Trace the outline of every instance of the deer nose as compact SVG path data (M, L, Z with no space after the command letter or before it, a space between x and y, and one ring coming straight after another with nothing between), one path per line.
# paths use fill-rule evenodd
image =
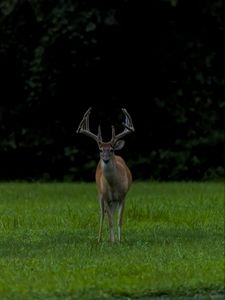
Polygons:
M109 161L109 159L103 159L103 161L106 165Z

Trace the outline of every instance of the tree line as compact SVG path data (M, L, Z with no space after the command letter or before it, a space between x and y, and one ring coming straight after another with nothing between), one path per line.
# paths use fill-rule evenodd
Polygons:
M125 0L104 1L36 0L2 0L0 6L0 80L1 84L0 119L0 180L22 179L31 180L93 180L95 166L98 159L98 150L94 142L83 136L75 134L77 127L82 116L89 106L93 107L90 119L92 130L97 132L97 127L100 122L105 139L109 139L111 134L111 124L115 125L117 132L122 129L123 115L120 108L126 107L132 117L136 131L126 139L126 144L121 153L127 161L136 179L171 180L200 180L224 178L224 148L225 66L223 38L224 34L224 4L222 0L206 1L154 0L149 3L135 3Z

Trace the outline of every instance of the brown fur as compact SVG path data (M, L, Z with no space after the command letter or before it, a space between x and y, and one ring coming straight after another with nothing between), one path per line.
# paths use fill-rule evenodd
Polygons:
M116 207L118 210L118 235L119 241L121 238L120 233L122 222L125 201L125 197L129 189L132 182L132 175L128 167L122 157L115 155L113 155L111 159L111 166L113 166L108 173L102 168L102 164L100 160L97 166L95 175L99 198L101 210L101 222L103 222L105 211L107 214L109 219L110 233L110 241L114 242L113 217L114 212ZM102 224L101 224L99 233L99 241L101 240L102 228Z

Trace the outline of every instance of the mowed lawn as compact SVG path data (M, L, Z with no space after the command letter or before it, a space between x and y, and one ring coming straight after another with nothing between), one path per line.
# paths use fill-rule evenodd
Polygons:
M97 238L99 219L99 211L95 183L0 183L0 299L49 299L133 299L204 299L224 299L224 183L175 183L135 182L128 193L124 217L123 241L112 245L108 240L107 223L105 223L103 243L97 244Z

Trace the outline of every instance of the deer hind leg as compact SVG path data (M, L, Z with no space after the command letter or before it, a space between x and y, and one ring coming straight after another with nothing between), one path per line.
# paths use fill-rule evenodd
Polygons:
M102 238L102 232L104 219L105 213L104 202L100 197L100 224L98 238L98 242L100 242Z
M120 201L122 202L119 202L118 207L118 239L120 243L121 240L121 236L122 226L123 218L124 206L125 202L124 201Z

